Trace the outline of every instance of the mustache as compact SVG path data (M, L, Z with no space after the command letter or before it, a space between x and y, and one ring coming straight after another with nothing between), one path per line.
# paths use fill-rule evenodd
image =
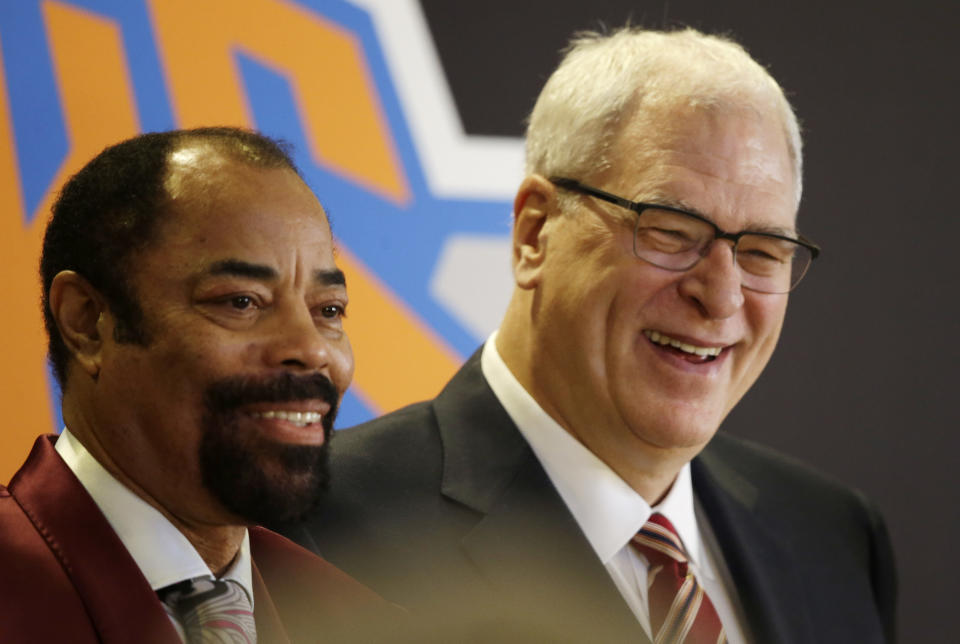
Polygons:
M328 480L327 456L340 394L330 379L318 373L308 375L285 372L267 377L249 376L231 376L210 384L204 393L204 429L199 448L203 482L227 510L253 524L275 524L305 515L318 504ZM329 405L329 412L323 415L322 426L325 439L322 445L297 445L273 441L245 423L239 410L246 404L291 402L300 400L321 400Z
M262 378L246 376L225 378L210 385L205 393L208 408L222 412L252 403L267 402L288 402L319 399L327 403L331 410L326 416L333 420L340 397L337 389L330 379L322 374L317 373L306 375L284 373L277 376Z

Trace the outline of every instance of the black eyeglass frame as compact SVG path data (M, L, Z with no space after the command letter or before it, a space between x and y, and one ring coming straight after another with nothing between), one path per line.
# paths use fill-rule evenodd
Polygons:
M632 201L594 187L584 184L577 180L564 177L552 177L548 180L557 187L594 197L632 211L637 214L639 219L645 209L654 209L670 211L687 216L707 224L714 230L714 239L704 248L709 248L716 239L730 240L736 248L741 237L748 235L756 235L793 242L807 248L811 254L810 262L804 272L790 288L790 291L797 286L804 276L812 263L820 255L820 247L810 239L798 234L797 238L769 232L745 230L737 233L730 233L723 230L714 222L698 214L682 209L666 205ZM697 264L698 260L689 266L675 269L663 267L667 270L681 272L689 269Z

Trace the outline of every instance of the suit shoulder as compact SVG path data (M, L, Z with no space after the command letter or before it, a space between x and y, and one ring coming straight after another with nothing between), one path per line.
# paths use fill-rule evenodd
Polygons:
M719 433L698 458L714 478L718 477L734 487L741 481L762 491L762 496L785 511L815 509L820 513L844 514L857 517L859 521L869 523L871 530L883 529L879 512L875 506L863 493L795 458L763 445L744 439Z
M357 502L371 494L376 497L398 493L402 493L404 489L439 486L442 451L436 419L430 401L414 404L355 427L337 430L330 444L330 487L327 505L350 499Z
M99 641L88 616L88 612L62 562L55 553L52 545L6 487L0 486L0 568L3 572L0 587L0 641L66 641L85 642ZM50 606L56 606L58 620L50 620Z
M420 402L387 414L379 418L353 427L337 430L331 441L331 463L334 476L344 471L348 475L357 474L369 468L375 468L380 476L388 474L391 463L400 464L412 459L420 459L435 450L439 456L439 436L436 419L430 402Z
M431 400L412 404L367 422L351 427L337 430L332 449L342 454L373 449L391 448L397 441L408 442L413 437L420 438L435 431L436 421Z
M746 507L750 516L809 564L808 577L820 579L825 569L838 576L827 583L812 583L813 587L838 586L843 583L854 584L858 580L868 589L885 633L892 641L895 628L897 577L894 556L886 525L877 507L859 491L791 457L749 441L719 434L694 462L694 483L698 496L714 507ZM829 567L823 568L823 562L830 562Z

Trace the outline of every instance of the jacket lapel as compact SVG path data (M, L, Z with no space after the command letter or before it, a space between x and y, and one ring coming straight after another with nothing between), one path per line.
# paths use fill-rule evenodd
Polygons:
M480 520L461 542L463 552L501 601L497 606L501 614L514 615L536 631L525 631L526 635L558 637L555 641L582 641L584 635L595 641L646 641L645 635L572 516L529 447L483 378L477 351L434 402L444 451L442 494L483 514Z
M756 510L762 492L736 472L716 445L724 442L724 437L718 436L691 465L695 492L708 518L732 577L733 584L743 607L754 640L764 642L801 642L816 641L817 637L807 616L794 552L763 520Z
M531 453L485 516L462 541L464 552L496 591L503 594L514 610L518 609L558 637L557 641L646 641L645 635L587 540L535 457Z
M160 602L133 560L94 502L56 453L53 444L56 437L46 436L38 439L27 461L11 482L9 490L29 517L71 579L103 644L122 644L133 641L160 644L178 644L180 640Z
M284 628L278 611L269 593L263 578L255 562L252 562L252 573L257 640L259 644L289 644L290 641Z

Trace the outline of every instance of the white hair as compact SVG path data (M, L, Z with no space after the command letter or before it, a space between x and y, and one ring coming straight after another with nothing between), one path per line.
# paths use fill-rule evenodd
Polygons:
M701 33L693 29L669 32L642 30L628 27L607 35L590 32L577 34L571 42L561 63L545 84L529 117L526 140L526 169L528 174L537 173L548 177L561 175L585 179L611 168L611 151L622 125L645 114L652 107L670 107L682 105L703 109L750 109L760 115L777 114L783 127L793 167L798 204L802 186L802 144L797 119L781 88L768 72L738 44L726 38Z

